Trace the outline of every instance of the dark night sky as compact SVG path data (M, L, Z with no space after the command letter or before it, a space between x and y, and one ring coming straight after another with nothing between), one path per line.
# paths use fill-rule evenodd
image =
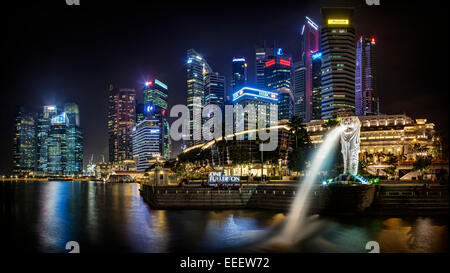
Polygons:
M377 40L379 94L381 98L381 112L390 114L405 113L413 117L424 117L435 123L442 134L448 135L447 87L442 86L448 56L445 49L439 47L447 44L440 37L449 31L440 29L446 25L442 6L428 1L391 1L381 0L381 6L367 6L364 1L298 1L292 2L262 1L188 1L180 2L166 1L168 6L157 6L149 1L144 4L131 1L95 1L96 5L84 0L79 7L65 6L65 0L21 2L12 7L2 7L1 17L2 49L2 112L0 154L0 173L8 172L11 168L12 141L15 105L22 105L32 109L44 105L73 101L79 104L85 143L84 159L86 163L93 153L95 161L100 161L102 153L107 159L107 84L111 82L121 87L133 87L140 91L145 79L156 77L169 85L169 106L186 102L184 61L187 48L194 48L205 57L213 69L225 75L229 85L231 72L231 57L244 55L249 61L249 81L254 81L254 46L264 40L275 41L287 51L294 53L299 50L299 33L305 14L320 23L320 6L350 5L356 7L355 20L358 33L373 33Z

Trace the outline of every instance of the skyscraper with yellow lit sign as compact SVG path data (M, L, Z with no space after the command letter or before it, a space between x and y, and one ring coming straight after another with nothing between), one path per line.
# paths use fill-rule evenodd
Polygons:
M321 23L321 50L322 54L321 77L321 107L322 119L334 118L339 116L354 115L355 109L355 29L353 19L354 10L351 8L326 7L321 9L322 22Z

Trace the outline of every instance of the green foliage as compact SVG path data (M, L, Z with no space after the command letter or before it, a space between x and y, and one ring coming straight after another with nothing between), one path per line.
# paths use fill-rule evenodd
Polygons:
M303 171L306 167L307 160L306 156L306 152L302 149L298 148L297 149L293 149L293 151L289 153L288 157L289 159L288 164L288 168L292 170L293 171Z
M424 145L419 144L421 143L417 143L413 145L412 150L416 153L424 153L428 151L428 148Z
M370 175L368 174L367 169L369 163L368 162L367 157L363 156L363 159L359 161L358 168L358 174L359 174L365 177Z
M306 168L308 156L312 148L311 141L305 126L302 122L302 120L299 116L295 116L289 121L290 131L290 136L294 142L293 148L288 152L288 168L294 171L302 171Z
M384 168L383 171L392 176L396 175L396 171L397 167L395 166L389 166L391 167Z
M422 172L426 170L428 170L431 165L432 156L419 156L413 164L413 170Z
M327 128L331 128L337 126L339 123L339 119L337 118L332 118L334 119L329 119L324 121L324 127Z

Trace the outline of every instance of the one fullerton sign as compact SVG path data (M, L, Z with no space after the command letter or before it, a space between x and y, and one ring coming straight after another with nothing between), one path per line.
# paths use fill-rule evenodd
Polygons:
M231 176L223 175L223 173L219 172L211 172L210 174L209 172L209 177L208 181L210 186L214 186L218 184L223 184L228 185L239 184L240 182L240 178L236 176Z

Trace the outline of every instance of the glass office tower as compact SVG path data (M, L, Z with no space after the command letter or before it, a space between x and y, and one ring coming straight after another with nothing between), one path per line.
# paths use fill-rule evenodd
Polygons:
M26 175L33 174L36 168L36 119L33 113L28 111L22 107L18 107L16 115L15 132L13 142L14 143L13 150L13 172L18 175Z
M355 110L355 28L353 20L354 10L351 8L321 8L322 19L321 30L322 72L321 86L322 100L322 119L335 118L339 116L354 115Z

